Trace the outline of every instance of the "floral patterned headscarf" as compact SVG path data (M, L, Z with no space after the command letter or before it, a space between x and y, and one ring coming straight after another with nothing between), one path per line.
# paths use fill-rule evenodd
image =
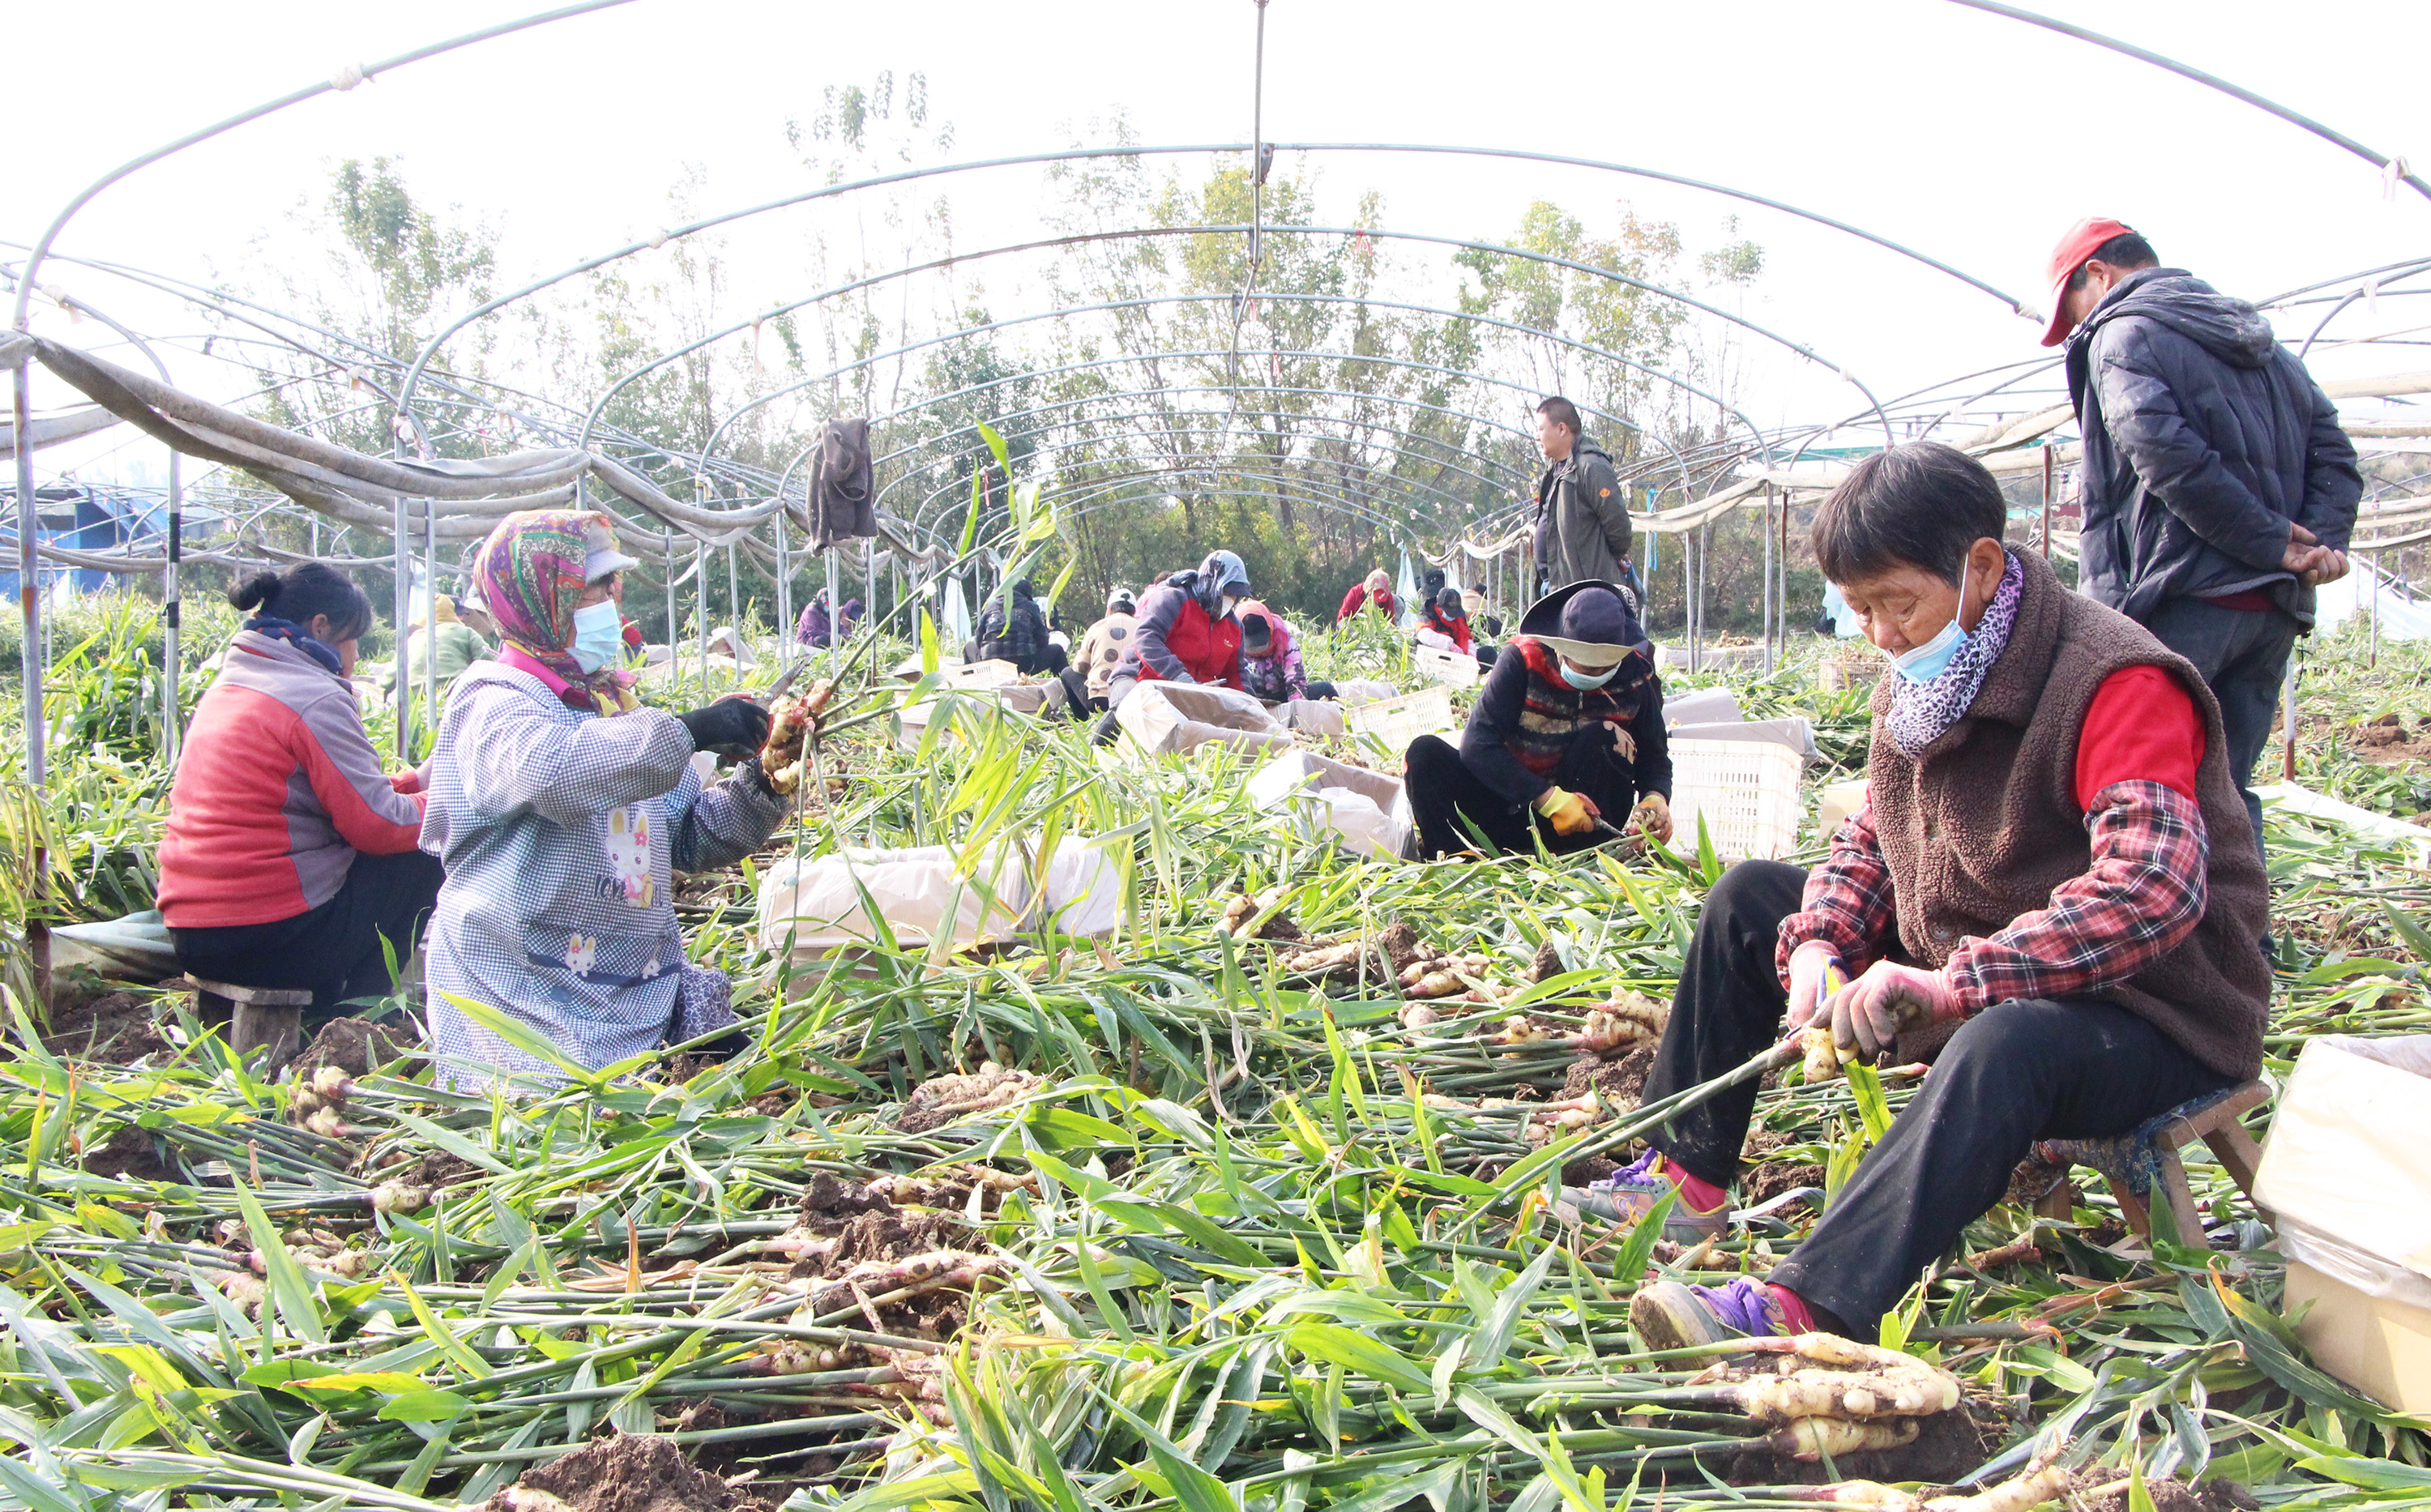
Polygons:
M614 536L605 514L570 509L513 512L501 519L477 554L470 573L506 644L528 656L567 685L563 697L568 706L614 714L638 706L631 694L632 675L609 666L586 674L569 649L576 636L575 614L586 586L585 559L593 549L615 549Z

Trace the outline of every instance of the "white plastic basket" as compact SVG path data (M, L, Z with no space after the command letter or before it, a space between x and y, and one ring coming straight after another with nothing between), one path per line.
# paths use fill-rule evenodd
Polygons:
M1420 646L1414 647L1413 658L1416 668L1421 675L1449 687L1470 687L1480 680L1482 668L1474 654Z
M1449 732L1460 727L1453 715L1448 690L1438 686L1355 707L1348 712L1348 723L1353 734L1376 736L1388 749L1401 749L1419 734Z
M1668 748L1674 768L1674 787L1670 804L1674 824L1671 849L1684 856L1696 855L1701 819L1718 855L1727 860L1783 859L1794 849L1802 815L1800 786L1801 756L1787 747L1769 742L1684 739L1671 741Z

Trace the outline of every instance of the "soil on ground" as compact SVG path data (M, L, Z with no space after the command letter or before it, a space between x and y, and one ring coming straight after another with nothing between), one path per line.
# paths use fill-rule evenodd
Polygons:
M83 1167L87 1173L97 1176L158 1182L179 1181L177 1173L161 1158L159 1143L151 1132L131 1123L121 1125L108 1140L83 1156Z
M913 1090L895 1124L905 1133L918 1134L937 1128L966 1115L1012 1102L1040 1085L1043 1080L1031 1072L999 1069L970 1075L950 1075L934 1078Z
M1549 939L1540 944L1533 959L1528 974L1531 981L1540 983L1562 973L1564 968L1559 952L1553 941Z
M420 1054L420 1047L409 1030L389 1021L348 1016L330 1019L316 1033L293 1064L294 1076L306 1080L321 1066L336 1066L352 1078L363 1078L374 1068L405 1054Z
M45 1046L54 1055L121 1065L172 1047L156 1023L157 997L146 993L114 991L65 1008L54 1004L52 1033L45 1037Z
M2367 723L2348 728L2342 741L2348 754L2365 764L2387 766L2401 765L2418 762L2431 763L2431 724L2424 724L2410 731L2397 714L2385 714Z
M1917 1440L1895 1449L1835 1455L1836 1476L1821 1462L1807 1463L1766 1451L1742 1453L1724 1477L1734 1485L1819 1485L1839 1480L1951 1484L1977 1469L2001 1449L2006 1426L1987 1403L1972 1401L1923 1420Z
M1415 927L1405 920L1396 919L1375 937L1375 944L1386 952L1394 971L1398 973L1417 962L1422 954L1428 953Z
M1591 1089L1613 1104L1615 1113L1635 1108L1655 1060L1655 1047L1641 1045L1621 1055L1606 1056L1582 1052L1570 1065L1561 1094L1564 1099L1578 1098Z
M769 1512L773 1504L736 1491L721 1480L696 1468L672 1440L656 1435L620 1435L590 1445L528 1470L487 1504L488 1512Z
M2196 1490L2174 1479L2147 1480L2145 1488L2156 1512L2254 1512L2259 1505L2241 1485L2216 1481ZM2080 1496L2071 1504L2086 1512L2129 1512L2130 1489L2123 1483L2116 1489L2090 1496ZM2098 1470L2087 1478L2086 1485L2102 1485L2109 1476Z
M1825 1168L1819 1163L1774 1163L1756 1167L1742 1177L1741 1184L1744 1201L1750 1206L1758 1205L1789 1191L1803 1187L1821 1187L1825 1183Z

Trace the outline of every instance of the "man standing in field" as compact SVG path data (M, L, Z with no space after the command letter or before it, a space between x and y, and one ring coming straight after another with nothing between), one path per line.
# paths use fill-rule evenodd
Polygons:
M1546 592L1584 580L1623 587L1634 614L1641 612L1629 564L1633 528L1626 510L1626 497L1609 456L1600 445L1583 435L1580 413L1573 402L1555 395L1537 406L1539 445L1549 464L1536 485L1534 555L1540 581Z
M2138 621L2200 671L2220 705L2233 778L2245 789L2268 736L2295 638L2313 624L2315 585L2339 579L2362 486L2354 449L2330 401L2253 304L2221 294L2185 270L2162 267L2146 239L2116 220L2090 217L2071 229L2050 259L2054 313L2042 344L2066 346L2066 372L2084 445L2081 591ZM2261 804L2248 788L2244 799L2258 846Z

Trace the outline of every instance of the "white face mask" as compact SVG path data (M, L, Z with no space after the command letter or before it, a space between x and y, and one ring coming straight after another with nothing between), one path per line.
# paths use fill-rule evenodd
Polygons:
M622 624L618 607L612 598L578 609L574 621L576 636L569 652L586 674L596 671L620 657L622 648Z
M1221 613L1219 617L1232 614L1235 607L1241 600L1237 596L1224 596L1221 599Z

